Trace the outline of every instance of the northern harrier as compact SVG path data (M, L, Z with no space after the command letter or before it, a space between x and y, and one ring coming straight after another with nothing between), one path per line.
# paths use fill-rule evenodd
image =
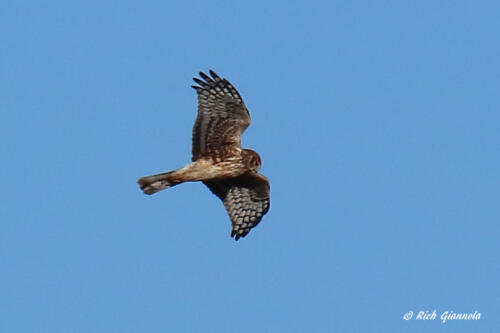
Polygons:
M250 115L238 91L225 79L220 77L210 69L210 77L202 72L199 73L202 79L192 78L198 85L191 86L196 90L198 97L198 115L193 127L192 140L192 162L183 168L160 174L140 178L137 182L145 194L149 195L184 182L193 181L201 181L218 197L222 200L232 223L232 229L231 236L237 240L241 237L245 237L251 229L257 225L269 209L270 203L269 195L270 186L266 177L258 173L261 167L261 159L255 151L241 148L241 135L250 123Z

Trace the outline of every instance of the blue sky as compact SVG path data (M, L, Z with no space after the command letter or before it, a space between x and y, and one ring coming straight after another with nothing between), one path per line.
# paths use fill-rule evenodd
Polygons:
M0 89L2 174L0 252L0 332L496 332L500 326L499 308L500 134L500 56L498 2L428 1L231 2L227 1L62 2L14 1L0 4ZM185 184L149 197L141 193L135 182L138 177L179 167L190 160L191 130L196 114L196 101L190 78L211 68L228 79L240 90L253 119L243 138L243 146L257 150L263 159L262 173L271 180L271 209L258 227L238 243L229 237L230 224L221 202L200 184ZM404 321L403 314L436 309L438 315L445 311L482 313L480 321Z

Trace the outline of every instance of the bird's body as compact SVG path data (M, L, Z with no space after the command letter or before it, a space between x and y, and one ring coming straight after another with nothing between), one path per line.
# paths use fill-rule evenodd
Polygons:
M181 168L164 173L140 178L138 182L141 187L146 194L152 194L164 189L184 182L203 181L214 181L218 180L238 177L250 171L252 159L256 157L247 150L243 150L239 148L234 148L230 153L226 151L222 155L203 157L198 159Z
M237 240L247 235L251 228L255 227L269 208L269 183L266 177L258 173L261 166L260 156L253 150L241 148L241 135L250 123L250 116L238 92L226 79L222 79L210 70L211 77L199 72L204 81L194 77L194 81L200 86L192 86L198 92L198 114L193 130L192 162L182 168L160 174L139 178L138 183L145 194L152 194L184 182L201 181L216 195L222 200L231 220L233 227L231 235Z

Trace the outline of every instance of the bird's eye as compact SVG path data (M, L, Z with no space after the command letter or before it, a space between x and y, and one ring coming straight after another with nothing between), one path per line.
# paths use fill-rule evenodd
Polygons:
M254 169L260 169L260 163L258 158L254 158L253 161L253 165Z

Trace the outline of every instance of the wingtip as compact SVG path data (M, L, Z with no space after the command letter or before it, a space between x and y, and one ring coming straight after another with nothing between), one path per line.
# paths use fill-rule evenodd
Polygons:
M198 78L194 77L193 80L193 81L201 87L207 86L207 83L203 81Z
M211 68L209 71L209 73L212 77L213 79L217 81L221 79Z
M203 72L199 72L200 77L206 81L208 83L213 82L212 78L208 76L208 75Z
M241 236L242 235L237 234L235 230L232 230L231 233L231 237L234 238L235 241L238 241Z
M213 69L209 69L208 72L210 76L205 73L201 71L199 73L199 77L193 77L193 81L198 85L191 86L199 93L203 91L208 91L216 86L217 86L221 89L223 88L229 90L228 93L237 100L238 103L244 104L243 100L241 96L234 86L226 79L219 76Z
M235 241L237 241L241 238L244 238L249 232L249 231L241 233L238 232L238 233L234 230L232 230L231 233L231 237L235 239Z

